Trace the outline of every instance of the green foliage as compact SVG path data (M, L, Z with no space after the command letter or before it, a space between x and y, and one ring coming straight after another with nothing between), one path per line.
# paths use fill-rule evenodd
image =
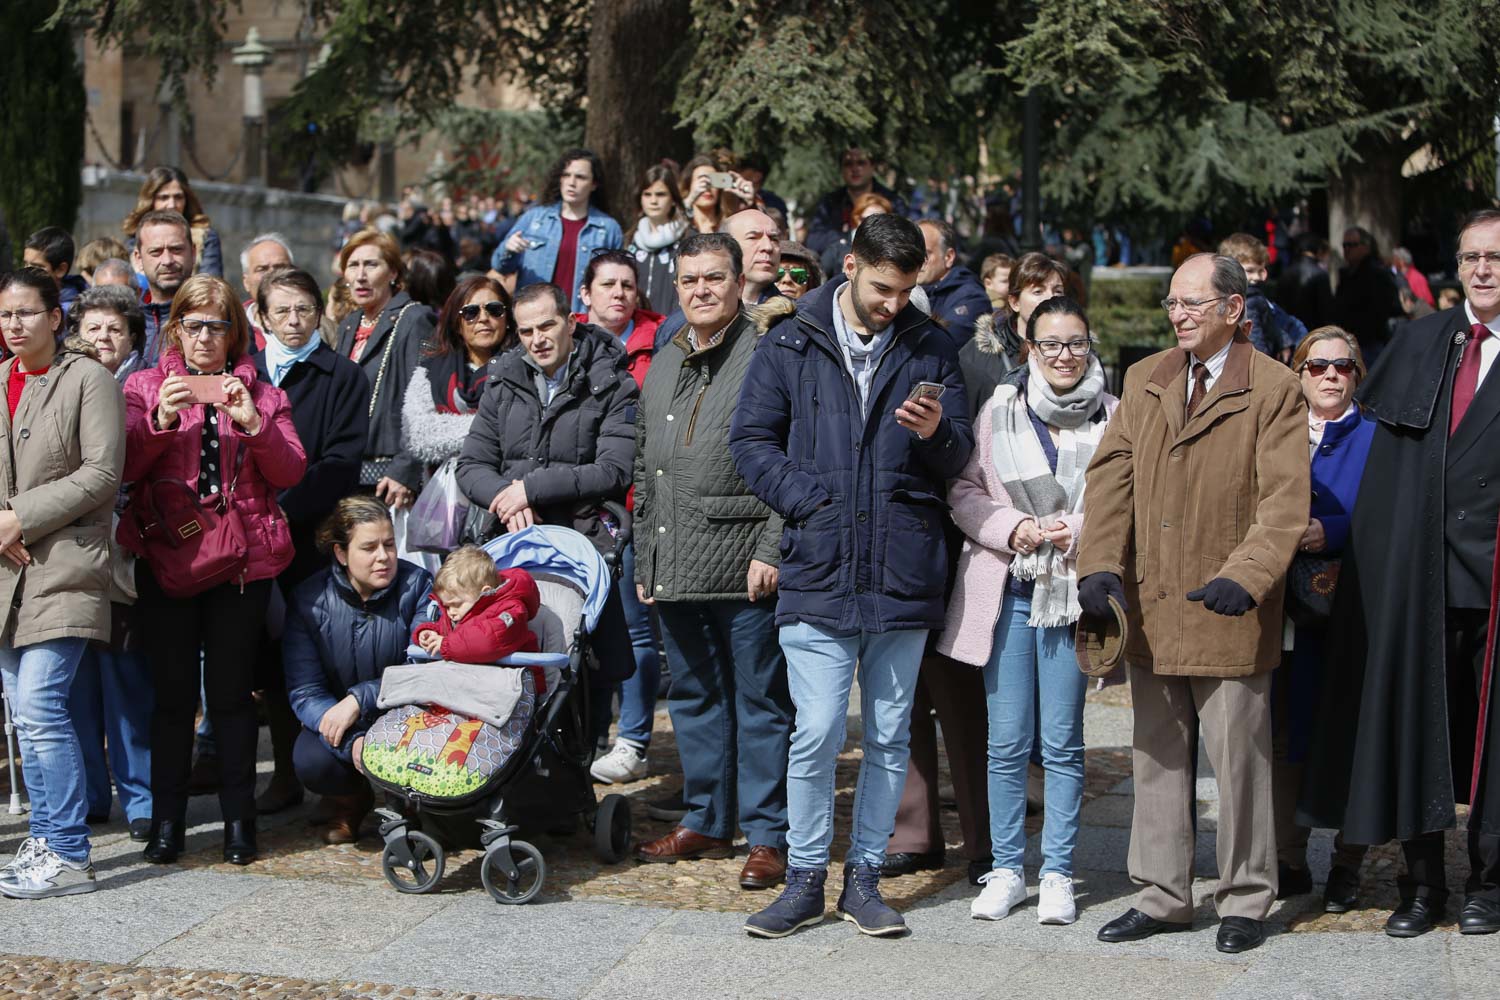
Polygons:
M1091 283L1088 312L1092 334L1099 343L1099 354L1106 364L1115 365L1121 347L1169 347L1175 342L1171 326L1158 304L1166 292L1166 276L1147 274L1103 278L1097 268Z
M0 192L0 209L15 248L14 259L20 261L26 236L45 225L57 225L72 230L81 200L80 165L83 161L84 95L82 75L68 30L44 27L55 6L53 0L9 0L0 7L0 92L4 97L0 120Z
M448 170L429 180L442 181L460 190L496 191L520 185L539 191L559 149L580 144L583 140L583 123L579 114L561 115L546 111L505 111L455 105L437 116L437 130L454 144L456 158Z
M1500 90L1494 45L1500 26L1500 3L1490 0L1313 0L1307 3L1250 2L1227 5L1211 0L1039 0L1022 34L1004 47L1005 71L1018 87L1041 87L1047 99L1045 195L1066 210L1077 206L1100 216L1140 213L1169 214L1263 204L1322 185L1332 176L1357 166L1371 148L1397 149L1402 157L1425 146L1443 163L1470 167L1444 175L1445 184L1493 183L1482 175Z

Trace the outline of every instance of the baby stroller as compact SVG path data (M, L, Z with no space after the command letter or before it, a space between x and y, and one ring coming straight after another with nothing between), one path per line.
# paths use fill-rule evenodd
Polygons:
M589 692L585 674L592 653L587 643L613 586L611 565L582 534L560 526L539 525L495 538L483 547L501 568L525 568L537 582L542 607L530 624L542 651L509 655L499 665L526 669L503 673L487 666L474 669L514 688L514 707L507 719L484 721L433 706L404 704L381 715L366 735L361 758L368 776L386 795L386 807L376 810L385 847L381 865L388 881L402 893L425 893L435 888L443 874L447 854L440 840L422 828L424 817L448 829L453 819L477 821L484 853L480 880L496 902L517 905L534 899L545 883L546 864L535 845L515 838L517 815L544 829L571 828L580 817L592 835L596 855L608 864L624 860L631 841L629 800L615 793L596 803L588 768L596 748L587 728ZM407 658L416 664L434 658L413 644ZM616 538L616 553L628 539L628 526ZM434 600L425 613L439 613Z

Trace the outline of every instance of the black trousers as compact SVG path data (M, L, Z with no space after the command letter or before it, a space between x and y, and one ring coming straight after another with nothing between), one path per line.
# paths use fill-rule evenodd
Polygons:
M1449 737L1454 788L1460 798L1466 796L1471 782L1479 699L1488 627L1488 609L1449 609L1445 629ZM1467 846L1471 870L1464 893L1500 903L1500 836L1480 833L1485 812L1490 806L1481 791L1478 802L1472 803L1468 820ZM1442 897L1447 896L1443 831L1434 831L1402 843L1408 873L1400 882L1403 897L1415 896Z
M151 667L156 700L151 730L151 778L154 820L182 820L186 810L200 672L206 696L206 711L217 737L221 784L219 798L224 821L255 821L254 789L257 725L252 694L271 581L265 580L244 584L225 583L186 600L165 595L143 560L137 563L137 582L145 651Z

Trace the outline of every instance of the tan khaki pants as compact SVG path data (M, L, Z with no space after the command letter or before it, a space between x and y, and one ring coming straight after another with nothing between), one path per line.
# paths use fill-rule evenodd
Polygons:
M1220 876L1214 902L1219 916L1238 916L1261 920L1267 916L1277 894L1270 713L1271 673L1239 678L1157 676L1147 667L1131 664L1129 671L1134 708L1133 757L1135 800L1128 864L1131 879L1142 887L1133 905L1149 916L1166 921L1190 923L1194 911L1191 888L1194 845L1196 735L1200 734L1219 786L1217 857Z

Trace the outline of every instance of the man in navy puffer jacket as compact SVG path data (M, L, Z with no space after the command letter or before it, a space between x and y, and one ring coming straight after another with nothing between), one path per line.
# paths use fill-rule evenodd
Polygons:
M880 215L860 224L841 279L803 297L795 314L770 329L750 365L731 428L730 447L738 470L752 491L784 518L777 618L796 715L788 768L788 872L784 895L745 926L755 936L780 937L823 918L823 881L832 839L833 770L842 742L849 694L857 665L863 701L864 760L839 912L869 935L903 933L904 919L880 900L877 880L905 779L909 716L927 631L941 625L947 564L945 482L961 471L974 445L955 348L946 334L908 301L927 252L918 226L897 215Z

